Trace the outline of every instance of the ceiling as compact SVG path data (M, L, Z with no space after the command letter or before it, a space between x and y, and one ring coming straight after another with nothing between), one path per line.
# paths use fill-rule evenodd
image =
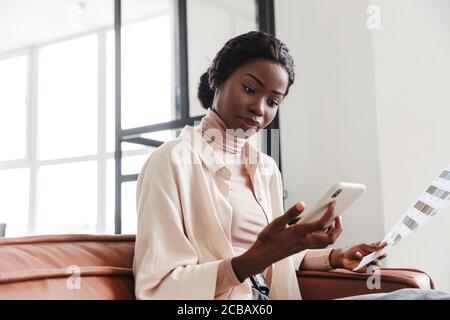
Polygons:
M11 52L24 48L74 36L103 28L113 28L114 20L114 0L0 0L0 54ZM124 22L142 19L157 12L170 10L172 1L168 0L122 0L122 9Z

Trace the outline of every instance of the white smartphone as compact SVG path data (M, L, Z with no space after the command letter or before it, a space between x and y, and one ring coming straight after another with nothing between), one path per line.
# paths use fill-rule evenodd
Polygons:
M366 186L362 184L339 182L332 186L313 207L309 209L307 208L296 218L292 220L289 224L290 225L301 222L306 223L319 220L327 210L329 204L335 201L336 205L334 212L336 217L343 214L346 209L366 190ZM330 221L330 226L334 219Z

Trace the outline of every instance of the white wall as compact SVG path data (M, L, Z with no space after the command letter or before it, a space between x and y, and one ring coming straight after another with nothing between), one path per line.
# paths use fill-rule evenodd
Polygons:
M277 35L291 48L297 63L297 81L287 101L280 109L282 136L283 165L285 186L289 193L288 206L299 200L312 204L331 183L337 180L364 182L368 187L366 194L344 217L344 234L336 245L342 245L380 240L446 164L450 163L449 133L450 113L450 2L446 0L384 0L372 1L350 0L335 1L284 0L276 2ZM447 230L450 223L450 209L446 209L392 250L386 266L419 268L428 272L441 290L450 291L450 275L445 271L450 263L450 235ZM366 26L367 8L371 4L377 4L381 11L381 30L368 30Z
M386 232L387 232L419 195L450 161L450 0L385 0L372 2L380 7L382 15L382 29L373 33L375 77L380 146L380 158L382 178L383 209ZM395 248L389 258L388 265L398 267L416 267L427 271L436 282L439 289L450 291L450 275L447 271L450 260L450 234L447 229L450 224L450 208L442 211L426 225Z
M280 108L283 172L285 187L289 192L285 207L290 207L294 203L301 200L312 206L331 184L339 181L358 182L366 184L367 192L344 216L344 232L336 245L348 245L365 241L375 241L383 236L383 217L381 211L381 203L378 141L375 102L371 39L365 23L367 2L359 0L331 1L284 0L276 2L276 33L289 47L296 62L296 81L287 99Z

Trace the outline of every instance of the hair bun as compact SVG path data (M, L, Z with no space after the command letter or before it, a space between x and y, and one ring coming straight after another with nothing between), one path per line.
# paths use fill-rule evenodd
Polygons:
M207 109L211 107L213 102L215 91L215 90L210 87L209 80L209 72L207 71L200 77L200 81L198 86L197 95L197 96L201 103L203 107L203 108Z

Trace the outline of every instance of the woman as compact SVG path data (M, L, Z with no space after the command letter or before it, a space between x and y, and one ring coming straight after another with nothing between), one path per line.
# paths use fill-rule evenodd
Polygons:
M363 256L383 248L382 244L362 244L342 249L322 249L334 243L342 232L341 217L336 218L327 230L322 229L333 218L334 204L330 205L322 219L312 223L287 224L304 210L304 204L300 203L283 212L281 175L274 161L268 156L252 147L247 139L271 123L295 79L293 60L286 45L271 35L260 32L250 32L229 40L217 54L210 67L201 77L197 96L208 113L197 127L186 126L179 137L162 145L148 159L139 176L137 188L138 227L133 268L136 286L136 298L142 299L301 299L296 276L297 269L327 270L335 268L353 269L358 265ZM367 266L360 271L366 272Z

